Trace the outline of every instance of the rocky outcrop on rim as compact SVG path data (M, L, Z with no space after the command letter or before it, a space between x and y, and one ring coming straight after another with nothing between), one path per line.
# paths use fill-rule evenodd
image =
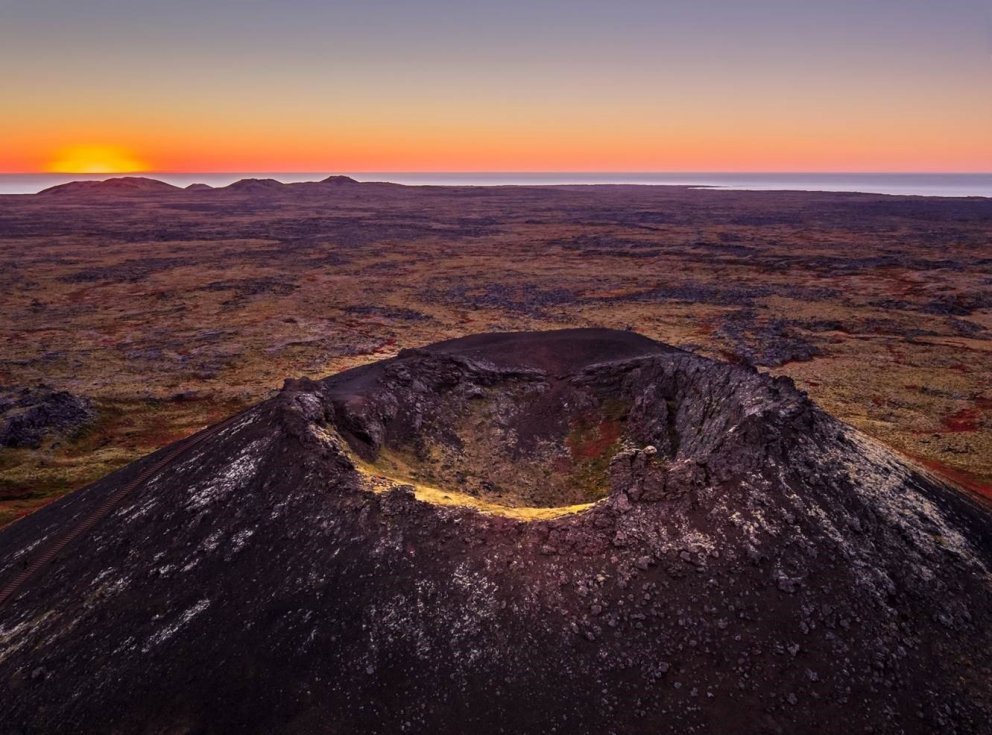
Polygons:
M224 425L138 487L117 509L16 593L0 612L0 731L441 733L988 732L992 703L992 517L986 508L823 412L788 380L695 356L628 332L568 329L560 332L480 335L433 345L319 381L289 380L279 395ZM119 486L156 462L169 447L0 531L0 585ZM521 494L503 486L513 465L528 479L568 473L586 483L582 498L551 482ZM526 517L539 504L551 514Z

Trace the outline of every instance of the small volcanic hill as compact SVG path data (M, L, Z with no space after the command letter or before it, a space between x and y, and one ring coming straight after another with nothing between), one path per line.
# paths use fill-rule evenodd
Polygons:
M128 176L114 177L99 181L75 181L50 187L39 192L39 196L81 197L130 195L137 196L167 194L185 191L190 192L207 191L255 196L281 194L289 191L318 193L343 187L362 185L350 176L332 175L320 181L286 184L272 178L245 178L217 188L201 183L195 183L182 188L153 178ZM381 189L384 184L373 184L372 188Z
M332 175L331 175L317 183L326 184L337 186L349 186L359 184L358 181L350 177L342 175Z
M654 733L987 733L992 712L992 518L987 510L818 409L788 380L705 359L624 331L570 330L557 332L479 335L429 346L319 381L288 381L278 396L52 504L0 533L0 584L4 585L101 507L107 513L9 594L0 611L0 732Z
M272 178L248 178L242 179L220 188L222 191L239 192L245 193L258 194L282 190L286 186L281 182Z
M51 196L60 195L138 195L172 193L182 190L178 187L158 180L145 177L116 177L100 181L76 181L50 187L41 191L39 195Z

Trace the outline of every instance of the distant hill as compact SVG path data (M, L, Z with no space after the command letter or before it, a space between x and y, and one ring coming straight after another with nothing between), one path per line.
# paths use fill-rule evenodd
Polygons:
M332 175L320 181L321 184L344 185L355 185L361 183L350 177L342 175Z
M307 191L324 190L329 185L334 187L360 185L355 179L346 176L332 175L318 182L306 182L284 183L272 178L250 178L242 179L224 187L219 187L218 191L223 191L247 193L262 193L292 191Z
M272 178L259 179L261 178L248 178L239 180L229 185L217 188L220 191L228 191L252 193L274 191L282 190L286 185Z
M158 180L145 177L117 177L99 181L75 181L48 188L38 193L46 196L57 195L121 195L211 191L255 195L282 193L288 191L318 193L322 191L326 192L330 188L361 186L360 182L350 177L341 175L333 175L319 181L286 184L272 178L245 178L224 186L214 187L204 183L195 183L183 188Z
M168 193L181 191L180 188L158 180L145 177L118 177L99 181L77 181L50 187L38 193L41 195L109 194L123 194Z

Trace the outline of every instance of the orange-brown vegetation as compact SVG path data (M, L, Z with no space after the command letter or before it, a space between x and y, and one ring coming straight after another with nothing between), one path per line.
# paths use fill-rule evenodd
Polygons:
M78 436L54 438L39 449L0 449L0 524L271 393L288 376L320 377L425 343L475 332L587 326L628 327L672 345L790 376L827 410L893 447L954 473L968 473L970 489L992 484L992 254L992 202L817 193L719 192L667 187L589 187L419 188L339 182L322 185L248 185L227 190L83 192L0 198L0 384L10 388L44 383L92 399L100 418ZM608 427L592 438L609 442Z

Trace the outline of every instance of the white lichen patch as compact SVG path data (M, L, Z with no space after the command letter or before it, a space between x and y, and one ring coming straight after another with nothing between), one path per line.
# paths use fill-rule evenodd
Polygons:
M214 551L219 545L223 536L223 530L216 530L208 536L203 542L200 547L201 550L208 553Z
M225 427L216 433L216 437L222 438L234 435L253 423L254 423L256 410L252 410L230 425Z
M312 420L315 420L322 416L324 411L324 404L321 396L311 393L299 393L294 398L295 402L303 415Z
M230 543L230 548L232 552L238 552L244 547L247 542L255 533L254 529L243 529L232 536Z
M207 598L199 601L180 615L174 622L150 636L142 649L144 653L172 638L174 636L194 618L208 608L211 603Z
M344 455L348 454L346 442L335 432L317 424L310 424L308 428L310 434L320 443L337 454Z
M229 496L233 492L245 486L254 479L269 443L268 440L260 439L247 445L244 449L221 473L210 478L206 483L193 487L186 507L192 510L202 509Z
M124 523L131 523L149 514L157 504L157 498L153 493L146 498L144 502L133 503L132 505L126 505L115 511L114 516Z
M207 450L199 449L184 454L185 459L181 462L176 462L171 465L171 470L180 474L186 473L202 465L204 459L207 455ZM153 486L159 481L160 476L156 476L146 484L150 487Z
M921 555L934 558L944 553L951 553L981 569L984 575L990 574L969 540L956 529L943 510L911 484L911 469L888 449L854 429L846 429L847 438L858 447L858 455L869 461L847 462L846 468L855 485L868 499L870 505L890 523L899 528L905 537L910 538ZM922 574L927 571L925 565L916 560Z
M459 609L459 613L450 623L449 629L452 640L456 642L456 647L462 650L468 662L473 663L483 656L483 650L472 642L479 643L479 639L495 616L496 610L496 586L490 578L473 570L462 564L455 571L451 578L454 587L463 594L463 602Z
M184 460L172 464L170 470L181 474L194 471L202 465L203 461L211 452L210 448L202 446L182 455ZM250 425L254 422L254 412L250 412L232 424L218 431L213 437L214 441L229 437ZM152 486L160 479L161 474L149 481L148 485Z
M48 538L47 534L29 544L14 551L7 559L8 564L12 564L22 557L36 549L42 542Z
M120 573L116 567L111 566L102 570L92 581L93 595L98 595L104 597L108 597L118 594L130 585L131 579L131 572Z
M38 617L20 622L9 627L0 624L0 663L25 645L30 639L30 634L35 632L55 614L51 611L47 611Z

